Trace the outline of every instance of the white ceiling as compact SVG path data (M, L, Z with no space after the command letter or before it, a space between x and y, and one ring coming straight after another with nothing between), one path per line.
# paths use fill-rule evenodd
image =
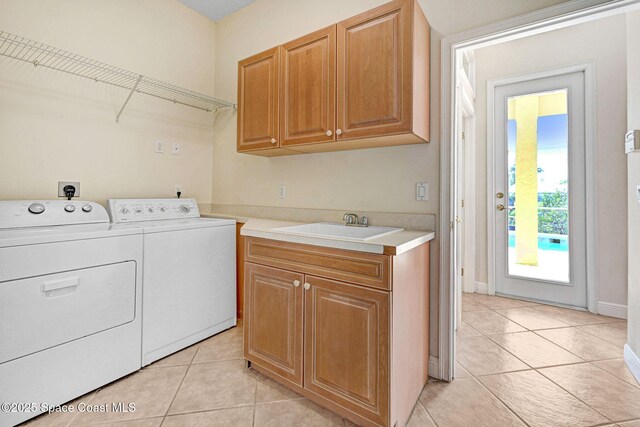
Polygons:
M192 9L202 14L215 21L229 15L255 1L256 0L177 0Z

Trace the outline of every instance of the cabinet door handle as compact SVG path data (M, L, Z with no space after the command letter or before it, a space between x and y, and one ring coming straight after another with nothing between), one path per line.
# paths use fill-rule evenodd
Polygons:
M299 287L301 282L298 280L294 280L293 283L294 287L297 287L295 288Z
M304 285L304 289L307 290L309 290L311 286L309 283L305 283Z
M329 137L333 135L331 134L333 134L331 130L327 130L326 132L326 136L330 136Z
M340 129L336 129L336 135L340 135L342 134L342 130Z
M271 141L272 144L274 144L278 141L274 138L272 138Z

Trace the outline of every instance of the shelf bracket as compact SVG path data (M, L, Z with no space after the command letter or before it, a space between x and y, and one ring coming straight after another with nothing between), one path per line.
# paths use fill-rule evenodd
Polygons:
M121 115L131 98L133 94L136 90L143 76L141 74L136 81L136 83L127 97L124 103L118 113L116 118L116 122L119 123L119 119Z

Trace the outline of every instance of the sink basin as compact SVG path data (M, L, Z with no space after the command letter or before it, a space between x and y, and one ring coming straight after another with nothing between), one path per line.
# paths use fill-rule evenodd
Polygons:
M357 242L366 242L366 241L403 230L402 228L384 227L373 226L365 227L346 226L341 224L324 222L322 223L314 223L292 226L277 228L272 230L282 233L322 238L335 238Z

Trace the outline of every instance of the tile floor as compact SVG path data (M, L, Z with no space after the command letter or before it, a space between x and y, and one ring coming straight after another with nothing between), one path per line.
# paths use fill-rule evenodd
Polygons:
M431 382L425 387L410 422L411 426L426 425L449 426L570 426L613 425L640 427L640 387L622 360L627 324L623 320L577 311L512 299L476 294L464 294L462 322L457 332L456 380L452 383Z
M622 361L622 346L626 339L626 322L617 319L510 299L469 293L463 297L463 321L458 331L457 378L453 383L432 381L424 388L408 426L558 426L619 425L627 427L640 427L640 387ZM242 357L242 329L241 325L161 360L131 375L84 396L73 402L94 405L115 402L136 402L136 411L127 413L57 413L41 416L26 424L30 426L82 426L91 425L143 427L170 426L353 426L349 422L254 371L245 369Z

